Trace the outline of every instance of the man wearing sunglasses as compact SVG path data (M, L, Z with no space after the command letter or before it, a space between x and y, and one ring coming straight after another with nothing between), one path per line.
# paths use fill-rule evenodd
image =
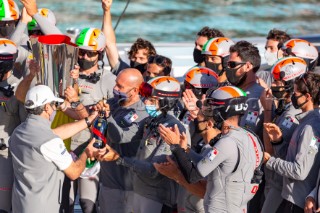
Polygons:
M252 44L246 41L239 41L230 47L230 57L227 63L226 74L228 80L231 84L240 88L246 92L248 99L247 101L248 107L244 115L240 118L239 126L249 129L253 132L258 135L261 140L263 139L263 127L264 117L263 113L266 111L270 113L272 109L272 104L267 106L267 101L264 88L257 83L257 79L255 75L260 68L261 60L258 48ZM249 210L251 212L260 211L262 206L262 196L264 188L262 183L259 188L259 189L252 201L250 201Z
M96 104L101 100L111 98L113 97L113 88L115 84L116 77L109 71L104 69L103 58L105 51L106 39L102 31L96 28L84 28L76 38L75 41L79 48L78 61L78 65L71 72L75 77L79 73L77 81L80 95L78 100L71 102L71 107L76 110L80 104L84 105L87 109L91 106ZM87 179L79 178L78 182L79 186L80 205L84 213L91 213L96 211L96 203L99 187L99 175L94 175ZM72 144L71 149L78 153L82 152L83 146L91 137L91 133L89 129L85 129L72 137ZM71 202L70 207L72 208L73 204Z
M12 155L13 168L14 172L14 181L12 200L13 212L43 212L45 208L49 212L58 212L62 201L61 193L64 174L73 180L79 177L85 166L87 158L93 157L94 149L92 145L94 141L93 139L78 159L74 161L72 156L67 150L62 140L70 137L80 131L91 126L91 124L98 114L95 112L86 118L73 123L61 126L52 130L50 121L57 105L65 100L55 97L49 86L41 85L37 85L29 90L26 96L25 107L29 115L25 122L24 122L15 129L9 141L9 148Z
M116 45L116 38L114 30L112 26L111 11L112 0L102 0L103 16L103 23L102 30L105 34L107 38L106 51L107 57L113 73L117 75L124 69L129 67L138 69L142 74L146 71L147 67L148 57L156 55L156 51L152 43L142 38L138 38L132 45L128 53L128 57L130 61L129 65L120 58Z
M147 70L143 74L146 83L147 82L154 77L163 76L170 76L171 69L172 67L172 63L171 59L161 55L156 55L154 56L149 56L147 66Z

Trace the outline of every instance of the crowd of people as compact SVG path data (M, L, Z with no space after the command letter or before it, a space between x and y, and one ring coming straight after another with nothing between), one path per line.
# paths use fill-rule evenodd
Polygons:
M39 84L36 77L42 70L31 49L30 40L33 36L64 35L56 26L55 14L48 8L39 8L35 0L20 0L23 6L21 11L13 0L0 0L0 93L0 213L72 213L77 195L83 213L147 213L220 212L279 213L320 212L319 186L320 182L320 155L318 151L320 143L320 130L317 126L320 122L320 78L317 68L319 54L315 46L306 40L291 37L287 32L272 28L267 35L264 56L268 65L262 67L259 50L254 44L243 40L234 42L216 28L204 27L197 33L193 55L195 65L186 72L183 83L171 76L172 62L170 58L158 54L152 43L140 37L132 45L128 53L129 64L119 57L111 14L112 0L101 0L103 13L102 29L89 27L81 30L74 42L79 50L77 63L69 73L74 82L63 91L64 95L57 97L49 86ZM92 125L101 114L105 116L107 124L106 132L99 135L105 142L104 147L96 147L92 132L99 133ZM105 63L109 63L110 69L106 68Z

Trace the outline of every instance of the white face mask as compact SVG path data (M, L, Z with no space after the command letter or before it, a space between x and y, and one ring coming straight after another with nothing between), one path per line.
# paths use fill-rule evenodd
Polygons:
M53 122L54 118L56 114L56 111L53 111L50 116L49 118L50 122Z
M277 55L277 51L275 52L273 52L265 51L265 54L264 55L268 65L270 66L274 65L277 61L278 59Z

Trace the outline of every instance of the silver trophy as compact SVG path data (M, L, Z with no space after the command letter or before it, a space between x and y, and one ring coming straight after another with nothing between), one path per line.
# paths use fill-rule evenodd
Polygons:
M70 42L70 37L63 35L44 35L46 36L31 37L30 40L32 50L34 59L39 63L40 67L40 72L36 75L37 80L37 84L41 84L49 86L57 97L64 97L64 91L68 86L73 85L73 80L70 76L70 72L74 67L77 63L78 55L78 47L74 44Z

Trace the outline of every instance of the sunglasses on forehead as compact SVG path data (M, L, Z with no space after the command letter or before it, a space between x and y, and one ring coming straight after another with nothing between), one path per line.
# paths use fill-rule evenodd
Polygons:
M157 56L149 56L148 60L148 64L150 64L154 63L160 66L165 67L166 65L166 58L160 55L155 55Z
M95 51L91 51L80 49L79 50L79 54L78 52L79 56L82 56L87 55L89 57L93 57L99 54L99 52Z
M246 65L246 62L241 62L229 61L228 60L227 65L229 68L234 68L238 66L238 65L242 65L242 67L245 63Z

